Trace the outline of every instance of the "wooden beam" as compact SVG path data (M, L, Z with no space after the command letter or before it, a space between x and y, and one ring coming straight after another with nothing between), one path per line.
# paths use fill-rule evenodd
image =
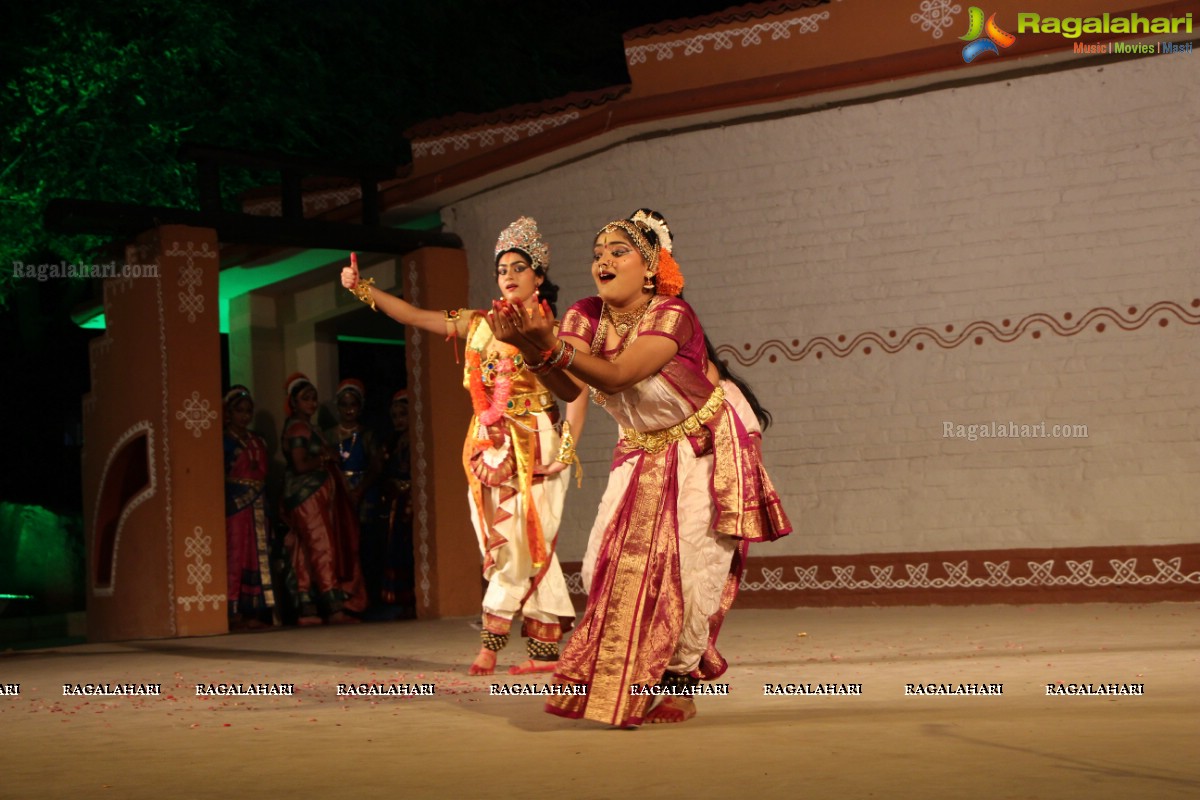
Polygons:
M221 211L208 212L86 200L55 199L48 204L44 220L48 228L64 233L81 233L131 238L145 231L162 225L175 224L216 229L219 242L228 243L401 254L425 247L462 248L462 241L457 235L430 230L426 231L376 227L307 219L294 220Z

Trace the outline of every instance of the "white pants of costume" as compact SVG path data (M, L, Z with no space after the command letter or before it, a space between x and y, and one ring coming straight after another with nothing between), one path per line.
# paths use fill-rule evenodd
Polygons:
M526 618L549 624L558 624L562 617L573 618L575 613L557 555L552 553L549 565L537 588L530 595L530 589L537 573L532 564L524 528L525 510L520 492L515 492L505 501L499 500L503 495L512 492L511 488L483 488L483 510L476 508L474 496L468 490L468 500L472 509L472 518L483 555L484 543L498 534L506 543L490 552L495 563L486 570L484 577L489 582L482 604L484 613L511 620L518 612ZM570 475L569 469L535 482L531 491L545 538L547 550L553 552ZM486 519L493 530L489 533L480 530L480 518ZM509 515L501 523L494 522L501 510Z

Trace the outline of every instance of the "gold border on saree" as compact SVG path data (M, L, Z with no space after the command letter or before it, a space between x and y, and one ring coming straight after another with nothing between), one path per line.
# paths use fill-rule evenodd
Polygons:
M704 405L694 413L680 423L664 429L642 432L622 427L622 438L627 446L643 450L651 454L656 454L664 450L671 444L697 433L705 423L712 419L720 409L726 397L722 387L717 386Z

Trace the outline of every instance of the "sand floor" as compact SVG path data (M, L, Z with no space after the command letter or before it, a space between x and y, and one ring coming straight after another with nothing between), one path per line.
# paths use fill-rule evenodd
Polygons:
M464 670L479 641L468 620L410 621L248 633L193 639L84 645L0 654L0 687L19 684L19 694L0 695L0 798L114 797L485 798L751 797L868 798L1162 798L1200 797L1200 604L1164 604L733 610L722 633L722 650L729 660L728 695L700 698L695 720L628 731L547 715L536 697L491 695L490 684L543 683L538 678L468 678ZM199 697L196 684L295 684L294 696ZM161 696L64 696L63 684L161 684ZM435 684L433 696L338 696L337 684ZM1143 684L1144 695L1047 696L1047 684ZM767 684L861 684L861 695L763 695ZM905 695L907 684L1003 684L1001 695ZM502 669L520 659L524 649L516 638L500 659Z

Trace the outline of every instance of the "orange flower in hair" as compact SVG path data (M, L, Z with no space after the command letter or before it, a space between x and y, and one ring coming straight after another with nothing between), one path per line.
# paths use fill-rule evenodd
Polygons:
M679 295L683 289L685 281L678 264L668 250L662 250L659 255L657 274L657 293L661 295L675 297Z

